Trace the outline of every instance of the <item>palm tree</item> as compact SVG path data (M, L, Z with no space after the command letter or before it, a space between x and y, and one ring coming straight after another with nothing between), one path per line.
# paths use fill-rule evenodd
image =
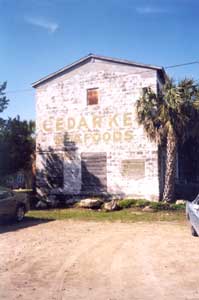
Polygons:
M149 138L156 141L160 145L166 144L166 167L164 188L163 195L163 200L169 202L174 202L176 163L177 147L178 143L182 143L192 134L196 134L198 131L198 122L196 122L198 115L198 109L199 89L198 85L194 84L194 80L186 79L176 85L172 80L168 80L165 84L161 92L157 94L149 87L144 89L142 97L137 101L136 106L138 122L143 125L146 132Z

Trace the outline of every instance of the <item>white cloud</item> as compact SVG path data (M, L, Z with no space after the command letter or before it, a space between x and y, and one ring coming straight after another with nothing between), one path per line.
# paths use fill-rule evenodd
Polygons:
M25 17L25 21L30 24L36 26L40 27L47 30L51 33L54 33L59 27L59 25L55 22L49 21L41 17Z
M165 13L169 12L165 9L159 7L143 6L142 7L138 7L136 8L136 12L140 14L155 14L161 13Z

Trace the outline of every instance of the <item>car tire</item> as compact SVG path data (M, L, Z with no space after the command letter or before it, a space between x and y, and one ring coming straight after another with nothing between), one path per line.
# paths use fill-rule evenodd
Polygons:
M191 232L192 236L197 237L198 235L196 231L192 225L191 228Z
M22 205L21 205L17 207L15 218L17 222L21 222L24 218L25 214L25 207Z

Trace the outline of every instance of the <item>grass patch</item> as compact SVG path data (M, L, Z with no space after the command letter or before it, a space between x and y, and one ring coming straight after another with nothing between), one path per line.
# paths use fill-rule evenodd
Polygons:
M180 210L172 211L144 212L140 211L136 211L131 208L129 209L125 209L118 211L111 212L97 211L84 209L72 208L68 209L62 209L40 210L33 210L28 212L27 217L30 217L42 219L66 220L73 219L73 220L96 221L108 221L112 222L116 221L125 222L144 222L165 221L185 221L185 215L184 211Z

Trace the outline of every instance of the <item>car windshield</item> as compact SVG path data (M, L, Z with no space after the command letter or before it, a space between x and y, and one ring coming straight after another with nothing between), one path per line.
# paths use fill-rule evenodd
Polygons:
M4 199L4 198L8 197L9 193L8 192L4 190L0 190L0 199Z

